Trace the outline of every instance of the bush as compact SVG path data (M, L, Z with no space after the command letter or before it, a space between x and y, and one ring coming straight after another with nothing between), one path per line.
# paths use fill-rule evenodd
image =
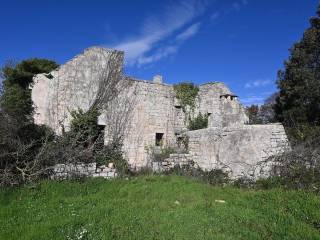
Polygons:
M186 108L190 108L192 111L195 107L195 101L199 91L199 88L195 85L192 83L187 82L183 82L173 86L174 90L176 94L177 99L179 99L182 107L183 111L186 111Z
M114 142L110 143L106 146L104 146L102 151L98 153L95 157L95 160L99 166L100 165L111 163L114 163L114 165L117 171L120 176L124 176L129 174L129 167L127 161L124 159L122 149L122 144L119 142Z
M208 119L209 115L207 114L202 115L200 112L199 115L195 118L193 119L189 118L189 122L188 127L189 130L194 130L203 129L208 127Z
M320 141L320 137L316 137L304 142L294 145L292 151L283 154L278 156L273 157L272 161L276 162L275 163L273 174L273 176L281 178L283 185L290 188L311 190L313 191L320 192L320 151L319 147Z
M237 178L234 182L233 180L233 186L240 188L253 188L255 183L255 181L251 178L245 176Z
M170 154L176 153L176 149L170 146L166 146L160 147L161 148L150 146L152 147L148 147L147 150L149 153L150 158L152 162L161 162L170 157Z
M11 116L0 110L0 181L0 185L18 185L22 183L37 180L45 175L46 163L40 160L38 157L42 150L43 144L52 140L52 132L44 126L38 126L32 123L26 122L19 122Z

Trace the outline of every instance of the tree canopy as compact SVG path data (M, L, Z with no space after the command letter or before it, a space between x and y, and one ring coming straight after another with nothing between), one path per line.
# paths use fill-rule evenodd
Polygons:
M31 98L31 91L29 88L33 81L33 75L41 73L48 73L59 66L53 61L45 59L33 58L31 59L24 60L17 64L6 64L2 69L3 85L2 94L0 99L0 103L1 109L5 111L6 113L19 120L24 122L31 119L33 111L33 106Z
M290 50L290 57L285 63L285 69L278 72L278 78L277 82L279 90L279 94L275 108L277 119L283 122L286 126L291 127L301 124L320 125L320 42L320 5L317 11L317 16L310 19L310 27L305 31L301 40L295 44Z

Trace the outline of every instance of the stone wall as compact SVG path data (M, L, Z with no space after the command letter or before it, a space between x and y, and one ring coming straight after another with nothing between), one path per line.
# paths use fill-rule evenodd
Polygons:
M93 104L96 100L99 89L103 88L103 79L107 77L111 67L121 74L123 63L123 52L96 47L93 47L86 50L82 53L49 74L37 74L34 78L34 83L32 87L32 97L35 107L34 119L36 124L45 124L51 127L56 133L60 134L63 128L68 131L71 119L71 111L80 109L87 111Z
M91 163L87 164L83 163L79 163L75 164L57 164L52 168L53 172L51 176L52 179L69 179L75 177L79 177L83 176L90 177L100 177L110 179L110 178L114 178L118 176L118 174L112 163L107 166L103 165L99 166L98 167L96 163Z
M189 154L170 154L170 157L160 162L152 162L152 170L155 172L159 172L168 171L172 169L177 166L182 167L186 166L195 167L194 164L193 159L193 155Z
M272 155L285 150L288 143L283 127L279 124L265 125L244 125L249 121L244 108L225 84L217 82L200 85L194 113L194 117L200 112L204 114L209 113L208 129L187 132L187 117L183 111L173 89L172 85L164 84L161 76L156 76L154 82L136 79L129 77L122 78L121 84L117 86L117 90L121 89L117 97L101 108L102 113L98 120L98 124L105 126L105 142L106 146L117 135L122 135L124 156L132 168L137 169L147 166L150 162L150 154L147 150L161 142L161 146L175 146L180 133L186 132L189 137L189 143L190 155L173 156L161 167L172 166L191 157L204 170L210 170L216 168L226 168L233 177L245 175L263 176L263 171L269 167L261 167L267 158ZM97 47L88 49L68 62L49 74L39 74L34 77L34 84L32 88L32 99L35 105L35 112L34 119L37 124L45 124L51 127L59 135L63 129L68 130L71 119L71 111L79 109L86 111L96 103L99 93L104 92L107 88L103 81L111 71L122 75L123 59L123 52ZM90 174L96 175L100 173L91 169ZM65 171L57 172L62 176L66 175Z
M222 169L229 172L231 177L235 178L243 176L250 176L256 178L267 176L270 169L270 162L266 161L270 156L282 153L290 148L286 134L282 125L280 124L270 124L266 125L245 125L240 128L211 128L188 132L189 140L189 151L193 156L195 163L197 163L202 170L209 170L217 168Z
M110 120L114 117L105 117L111 112L114 116L124 104L122 100L127 99L133 104L131 116L126 121L128 125L127 129L124 133L124 150L125 156L132 168L138 168L147 166L150 161L149 157L148 149L155 146L156 138L157 133L163 134L162 139L163 146L175 146L177 143L177 138L178 134L187 131L187 118L181 107L179 100L175 97L175 93L172 85L164 84L160 82L156 82L146 81L129 78L132 83L130 87L120 94L121 101L115 99L116 104L114 109L108 111L98 119L101 124L106 126L105 131L105 145L110 141L111 131L117 128L116 123L120 122L117 120L114 125ZM235 98L229 105L225 105L224 100L219 97L225 94L231 94L230 90L222 83L212 83L199 86L199 94L196 103L195 117L199 113L210 113L213 120L209 122L209 127L216 124L221 127L230 120L230 125L243 125L247 118L241 104Z
M248 122L248 118L245 112L244 108L238 100L236 96L232 93L224 83L218 82L214 82L201 85L199 87L198 101L197 105L198 107L197 111L204 113L209 113L208 127L216 127L220 128L225 127L230 127L241 126Z

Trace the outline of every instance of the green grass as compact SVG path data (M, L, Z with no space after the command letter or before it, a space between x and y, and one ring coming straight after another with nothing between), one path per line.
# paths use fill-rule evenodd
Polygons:
M148 177L140 177L128 180L116 180L108 181L101 179L91 179L84 182L43 182L34 186L26 186L14 189L0 189L0 240L18 239L149 239L279 239L320 239L320 197L309 192L297 191L288 191L277 189L256 191L239 189L231 187L212 187L187 178L175 176L152 176ZM225 203L215 202L224 199Z

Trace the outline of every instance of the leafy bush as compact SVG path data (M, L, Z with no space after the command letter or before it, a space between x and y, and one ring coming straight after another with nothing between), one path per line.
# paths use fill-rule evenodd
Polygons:
M186 111L186 108L189 107L192 111L195 107L195 101L199 91L199 88L195 85L192 83L187 82L183 82L173 86L174 90L176 94L177 99L179 99L183 110Z
M85 112L83 110L79 109L76 111L72 111L71 114L72 118L70 130L67 135L72 138L77 140L77 144L89 144L97 139L102 133L103 127L97 124L98 118L100 114L98 110L95 108Z
M189 122L188 127L189 130L194 130L203 129L208 127L208 119L209 115L207 114L202 115L200 112L199 115L195 118L193 119L189 118Z
M170 146L164 146L160 148L154 147L148 147L148 151L152 162L161 162L170 157L170 154L176 153L176 149Z
M111 163L114 163L114 165L117 171L120 176L124 176L128 174L129 172L129 167L127 161L124 159L122 149L122 144L119 142L112 142L105 146L104 146L102 151L98 153L95 157L95 160L99 166L100 165Z
M229 179L228 173L220 169L214 169L210 171L207 171L203 172L203 180L208 183L214 185L224 185L229 183L230 181L230 177Z

